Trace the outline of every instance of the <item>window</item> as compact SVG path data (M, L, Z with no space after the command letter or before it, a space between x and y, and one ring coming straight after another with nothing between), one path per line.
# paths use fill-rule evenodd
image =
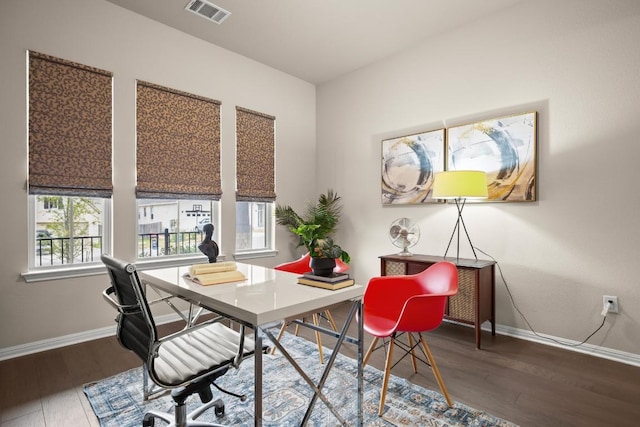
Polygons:
M213 240L219 241L219 230L217 226L218 220L219 202L198 200L166 199L137 199L138 212L148 210L154 212L151 218L139 215L138 228L137 250L138 258L192 254L201 254L198 248L204 237L202 226L209 223L214 225Z
M43 207L45 210L56 209L63 209L64 205L62 199L59 197L50 197L43 196L41 199L43 203Z
M236 251L245 252L269 250L273 248L273 241L272 237L274 225L272 211L275 198L275 175L274 171L275 155L275 117L240 107L236 107L236 241Z
M32 267L46 267L99 262L105 243L103 239L103 231L108 217L109 199L84 197L46 196L31 196L35 207L35 222L33 226L35 231L35 245L32 251L33 257Z
M236 250L240 252L246 251L267 250L272 248L272 240L271 235L272 231L271 222L271 214L273 203L259 202L236 202Z
M29 158L28 182L30 227L29 234L29 270L92 263L99 264L101 252L110 252L110 199L112 191L112 73L99 69L31 51L28 55Z
M137 183L136 190L138 209L138 228L137 253L139 258L195 254L201 255L198 246L204 238L203 228L206 223L214 224L213 240L219 240L218 214L220 197L222 193L220 179L220 102L199 96L145 82L137 81Z

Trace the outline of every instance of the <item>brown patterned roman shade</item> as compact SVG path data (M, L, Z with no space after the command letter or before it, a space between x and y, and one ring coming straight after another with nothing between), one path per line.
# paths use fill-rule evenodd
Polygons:
M29 56L29 170L28 189L31 194L101 197L111 197L112 190L112 73L58 58L30 51Z
M220 102L210 99L145 82L137 81L137 181L136 194L138 198L202 199L219 200L222 193L220 175Z
M236 195L236 201L271 202L276 198L275 189L275 175L274 171L275 157L275 117L236 106L236 178L237 182Z

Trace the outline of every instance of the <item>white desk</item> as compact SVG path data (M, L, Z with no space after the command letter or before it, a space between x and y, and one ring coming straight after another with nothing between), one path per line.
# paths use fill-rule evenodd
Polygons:
M306 424L319 397L344 425L345 422L322 393L322 388L342 344L345 340L358 345L358 408L359 418L356 424L362 426L362 399L363 381L362 377L363 337L362 324L358 321L358 338L352 338L347 335L347 328L357 315L360 319L362 315L360 300L364 292L364 286L356 285L334 291L297 284L298 275L253 265L238 263L238 268L248 279L244 281L210 286L201 286L183 277L189 267L177 267L138 271L142 283L183 299L191 303L239 322L253 329L256 349L262 348L262 334L266 335L303 377L314 390L315 394L307 410L302 425ZM295 318L307 313L319 312L328 307L346 301L352 301L352 306L346 321L340 333L306 324L305 325L336 337L337 342L320 381L316 384L307 376L265 326L271 323L289 318ZM255 357L255 425L262 426L262 353L256 350Z

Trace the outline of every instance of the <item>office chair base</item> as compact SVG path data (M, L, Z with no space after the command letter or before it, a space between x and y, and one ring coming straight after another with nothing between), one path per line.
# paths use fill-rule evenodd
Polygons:
M187 415L185 405L179 405L175 407L175 414L168 413L152 410L145 413L142 424L143 427L154 427L156 418L168 423L168 427L225 427L221 424L195 420L204 412L213 407L215 412L216 417L223 417L225 411L224 402L220 399L219 399L200 406Z

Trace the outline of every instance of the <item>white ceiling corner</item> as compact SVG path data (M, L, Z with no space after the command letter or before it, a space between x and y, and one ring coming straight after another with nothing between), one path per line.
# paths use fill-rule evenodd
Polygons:
M209 0L232 14L218 25L184 9L190 0L106 0L129 10L312 83L319 84L408 49L444 32L497 12L522 0L289 0Z

